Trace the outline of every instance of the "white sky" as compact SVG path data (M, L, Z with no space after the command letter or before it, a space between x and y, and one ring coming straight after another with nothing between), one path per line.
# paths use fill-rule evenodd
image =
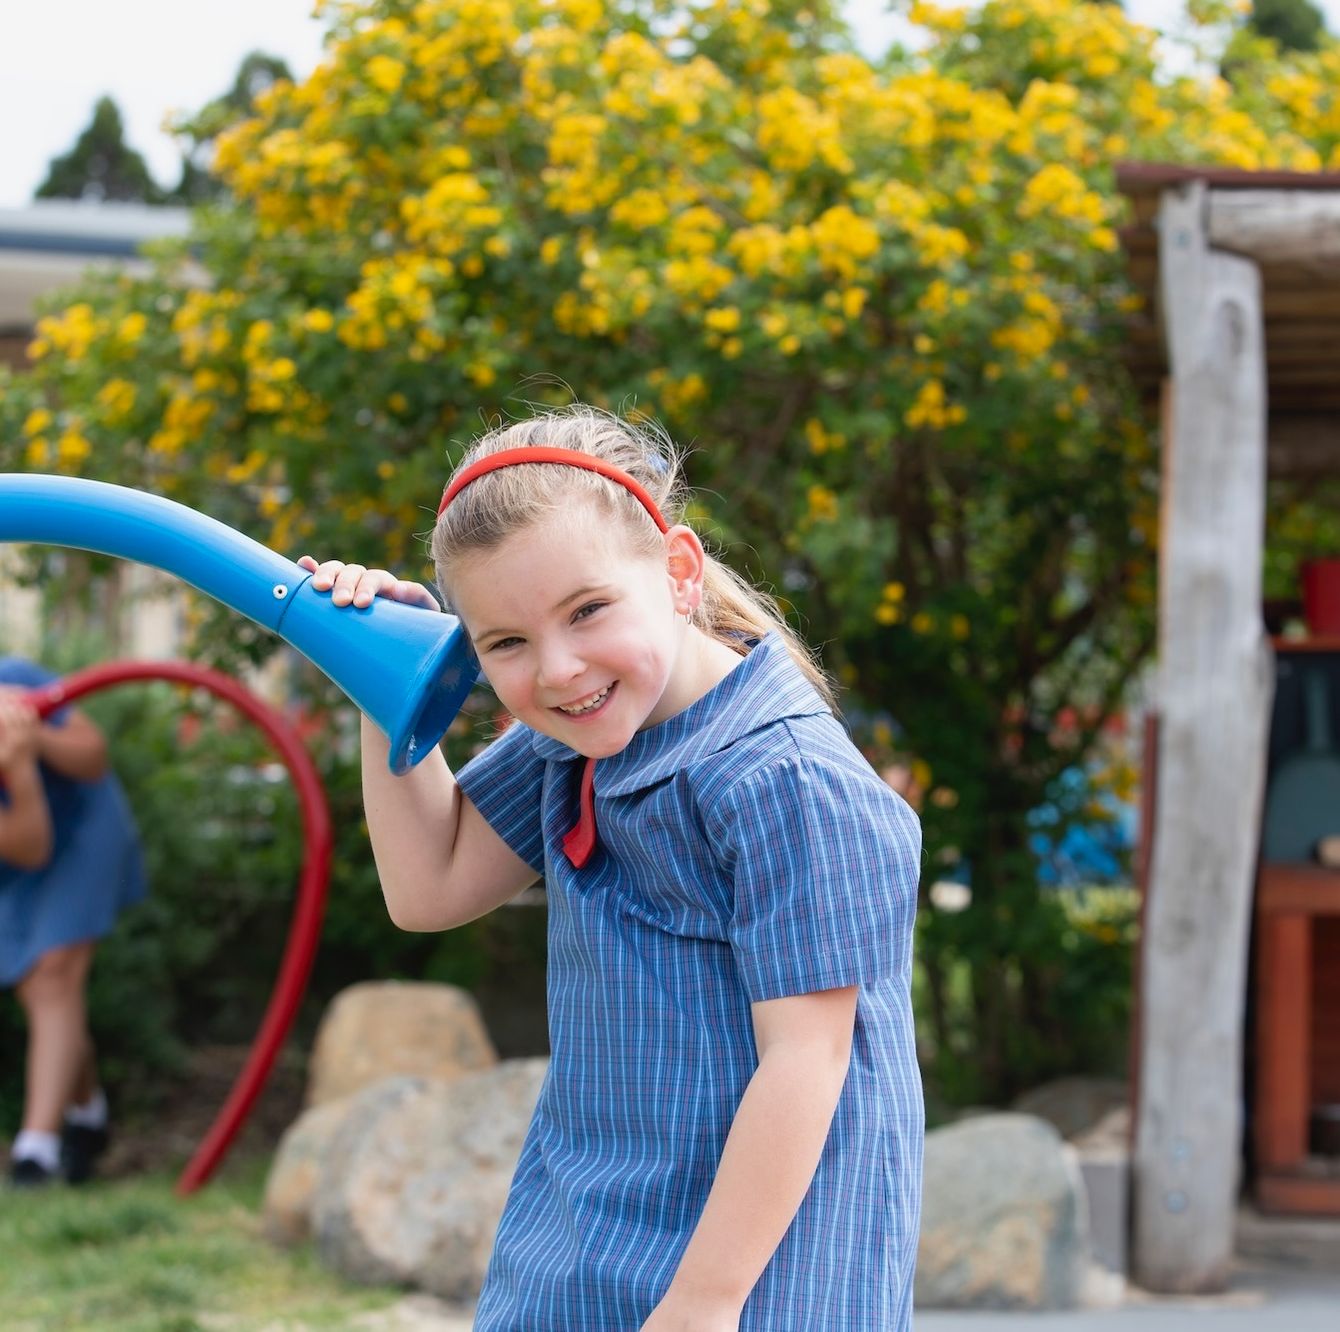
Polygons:
M160 127L168 112L197 109L229 87L242 58L256 48L284 58L298 77L306 74L320 61L322 26L311 18L312 0L0 0L0 208L28 202L53 156L66 151L89 120L94 102L105 92L116 100L126 121L128 142L145 156L155 177L167 187L176 184L180 155ZM869 53L881 51L900 29L885 0L846 0L848 14ZM1127 0L1128 11L1141 21L1160 28L1176 20L1182 0ZM1340 0L1319 0L1331 31L1340 33Z

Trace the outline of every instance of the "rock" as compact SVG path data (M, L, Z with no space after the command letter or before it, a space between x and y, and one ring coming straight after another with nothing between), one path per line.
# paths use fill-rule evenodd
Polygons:
M1037 1118L1012 1113L980 1117L927 1134L922 1223L915 1292L916 1305L923 1308L1062 1309L1077 1306L1088 1264L1085 1196L1075 1154L1049 1123Z
M1129 1086L1121 1079L1073 1076L1053 1080L1031 1089L1018 1097L1011 1108L1016 1112L1039 1117L1051 1123L1064 1138L1071 1139L1100 1122L1113 1110L1129 1105Z
M1104 1113L1101 1118L1071 1138L1072 1145L1083 1155L1110 1157L1128 1157L1132 1137L1132 1109L1124 1103Z
M310 1237L312 1203L325 1155L349 1109L349 1098L341 1098L314 1107L304 1112L285 1132L280 1141L267 1178L262 1210L263 1231L271 1241L283 1245L298 1245Z
M508 1060L494 1068L445 1082L395 1077L357 1094L325 1155L313 1206L312 1229L321 1260L353 1280L414 1286L448 1300L467 1302L478 1296L507 1192L547 1066L547 1059Z
M310 1064L307 1103L310 1107L334 1100L389 1077L403 1075L445 1080L495 1065L499 1060L472 996L454 986L409 982L366 982L347 988L332 1001L319 1027Z

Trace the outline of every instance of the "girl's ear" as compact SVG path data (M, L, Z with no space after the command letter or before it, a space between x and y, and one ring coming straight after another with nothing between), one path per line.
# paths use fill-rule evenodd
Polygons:
M665 536L667 574L670 582L672 595L677 613L688 614L701 603L703 582L706 564L706 554L699 538L689 527L680 524L671 527Z

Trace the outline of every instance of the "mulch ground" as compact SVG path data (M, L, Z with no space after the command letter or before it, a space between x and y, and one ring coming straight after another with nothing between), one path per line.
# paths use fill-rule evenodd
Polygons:
M222 1107L247 1057L249 1046L202 1046L192 1053L187 1069L163 1093L153 1114L118 1115L113 1104L113 1138L98 1172L106 1179L145 1173L179 1170L198 1148ZM301 1060L281 1052L259 1097L219 1168L270 1158L283 1132L301 1114L306 1074Z

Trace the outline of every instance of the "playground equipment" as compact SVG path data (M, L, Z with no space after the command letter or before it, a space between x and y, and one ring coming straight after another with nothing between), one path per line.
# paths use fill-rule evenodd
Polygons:
M377 598L369 608L335 607L329 596L312 590L308 571L222 523L172 501L124 487L82 479L33 474L0 474L0 541L56 545L121 557L165 570L271 630L319 667L389 737L391 771L405 772L436 746L471 688L478 670L463 627L454 617ZM236 706L268 734L298 788L307 851L293 920L276 984L248 1059L218 1116L177 1182L178 1193L190 1193L210 1178L259 1094L300 1003L314 957L324 905L331 846L330 822L319 780L302 743L290 726L231 678L195 665L165 663L114 663L79 672L34 693L41 716L94 690L132 679L169 679L206 688Z
M477 667L464 630L455 617L378 598L368 608L334 607L328 594L313 591L308 571L222 523L175 502L109 483L39 474L0 474L0 541L52 544L116 556L166 570L277 634L322 670L389 737L391 771L402 774L438 743L474 683Z

